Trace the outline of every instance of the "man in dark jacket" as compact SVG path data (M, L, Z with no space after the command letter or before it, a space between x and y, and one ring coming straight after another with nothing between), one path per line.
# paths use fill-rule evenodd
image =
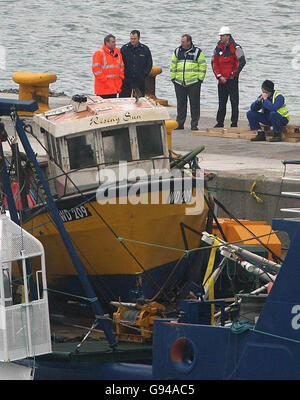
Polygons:
M261 128L260 123L267 125L272 126L273 130L273 137L269 140L272 142L280 142L281 140L280 127L288 124L290 117L285 101L284 96L279 92L274 89L274 83L269 80L265 80L262 84L262 94L251 105L250 109L247 113L247 117L250 125L250 130L257 130L257 136L251 139L251 141L266 141L265 133Z
M122 46L121 51L125 68L125 78L123 82L122 91L119 97L130 97L131 95L132 89L138 88L143 96L145 95L145 79L149 74L152 68L152 56L150 51L148 47L140 42L140 33L137 29L130 32L130 42Z
M219 34L220 36L220 40L215 48L212 60L212 67L215 75L218 81L218 90L219 106L217 114L217 123L214 127L224 127L224 121L226 113L226 106L229 95L230 99L232 111L231 120L231 127L237 127L239 111L239 94L238 81L239 75L246 63L245 55L240 45L239 45L232 39L230 27L224 26L220 30Z

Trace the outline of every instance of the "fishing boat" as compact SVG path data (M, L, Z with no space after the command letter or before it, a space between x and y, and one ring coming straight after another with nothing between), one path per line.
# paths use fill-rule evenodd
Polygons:
M200 247L200 233L204 230L207 222L208 206L204 199L206 193L204 176L199 168L182 170L184 164L193 165L197 152L184 159L170 157L166 121L169 117L167 109L148 98L124 98L103 99L99 97L78 96L73 96L71 104L33 116L33 124L25 126L28 136L31 132L37 138L42 136L48 156L46 174L54 200L70 237L80 256L98 296L108 304L112 300L131 301L137 297L156 298L158 293L165 298L172 297L180 285L182 291L189 274L195 265L196 253L183 257L188 249ZM78 276L46 208L43 193L33 183L31 187L36 200L35 204L22 207L23 227L42 242L46 252L48 286L55 291L80 296L83 292ZM37 268L33 263L33 272Z

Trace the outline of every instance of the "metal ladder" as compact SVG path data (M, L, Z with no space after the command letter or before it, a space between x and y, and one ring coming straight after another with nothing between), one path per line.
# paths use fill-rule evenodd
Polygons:
M294 160L290 161L282 161L283 165L285 166L285 170L284 174L282 178L282 181L289 182L300 182L300 178L288 177L285 176L286 168L287 165L299 165L300 167L300 160ZM300 200L300 192L286 192L282 191L281 194L282 196L286 196L290 197L299 198ZM298 208L284 208L280 209L281 212L300 213L300 207Z

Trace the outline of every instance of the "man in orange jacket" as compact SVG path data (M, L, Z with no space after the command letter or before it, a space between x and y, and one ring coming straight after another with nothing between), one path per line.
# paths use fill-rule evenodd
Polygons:
M110 34L104 38L104 43L101 49L96 51L93 56L92 70L95 77L95 83L94 88L95 94L105 98L117 97L117 94L121 92L122 84L124 77L124 65L120 49L116 47L116 40L114 35Z

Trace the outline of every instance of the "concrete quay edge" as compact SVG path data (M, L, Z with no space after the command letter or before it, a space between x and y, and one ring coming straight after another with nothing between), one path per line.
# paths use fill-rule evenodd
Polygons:
M184 130L172 131L172 141L174 151L183 154L192 150L197 146L204 145L206 149L198 155L200 167L206 171L214 173L215 177L207 184L210 190L225 207L237 217L253 220L265 220L270 224L273 217L290 217L295 215L280 212L280 208L295 207L300 207L300 199L286 198L279 195L283 190L288 192L299 191L297 183L283 183L282 178L284 171L282 160L296 160L300 158L300 143L292 143L282 142L278 143L260 142L253 143L248 140L202 136L194 135L190 129L189 107ZM204 130L215 125L216 109L201 108L201 117L198 125L200 130ZM58 97L49 97L49 105L51 109L69 104L70 99L67 95ZM287 173L300 178L300 167L288 166ZM45 151L37 144L33 144L34 151L38 153L40 161L45 159ZM248 126L245 110L240 110L239 126ZM9 117L2 117L9 133L13 132L13 127ZM167 106L171 120L176 118L176 106ZM0 93L0 98L18 98L18 95L9 93ZM292 115L291 123L300 124L300 115ZM230 104L225 122L225 127L230 127ZM226 216L222 210L216 208L217 216ZM257 201L256 194L263 202ZM30 117L24 118L30 122ZM5 145L4 143L4 150L8 150ZM251 195L251 189L254 184L253 190Z

